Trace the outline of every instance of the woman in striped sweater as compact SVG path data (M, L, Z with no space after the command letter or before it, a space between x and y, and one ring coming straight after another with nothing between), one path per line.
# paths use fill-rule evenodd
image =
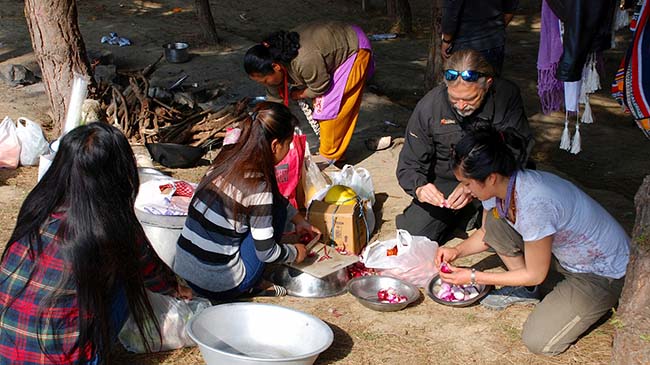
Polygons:
M286 294L286 289L275 287L269 290L270 284L263 282L262 275L266 263L302 262L307 254L304 244L279 244L287 218L294 223L299 234L320 233L300 215L279 192L276 181L274 166L286 156L291 142L296 120L287 107L277 103L266 102L258 105L251 116L241 123L242 132L238 142L225 148L217 157L200 183L192 200L185 225L177 244L177 252L174 264L174 271L186 280L196 293L214 300L225 300L248 294Z

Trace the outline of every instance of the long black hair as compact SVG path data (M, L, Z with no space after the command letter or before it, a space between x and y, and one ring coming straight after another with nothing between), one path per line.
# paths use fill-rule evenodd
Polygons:
M526 141L519 134L509 128L501 132L491 126L481 126L467 132L454 147L452 162L452 170L458 171L464 176L482 182L492 173L497 173L504 176L510 176L517 170L522 169L527 160Z
M66 264L62 278L52 296L40 304L40 326L47 322L47 312L60 300L64 300L66 288L75 287L79 314L78 320L79 330L78 343L69 352L78 351L80 364L88 361L87 356L90 345L90 356L97 354L102 363L110 363L110 353L116 329L111 327L112 302L119 291L124 290L130 311L141 333L145 334L143 324L146 318L152 319L159 333L159 329L146 293L138 259L140 255L138 240L148 245L142 227L136 217L133 208L139 185L138 173L134 157L128 141L119 130L105 123L98 122L75 128L61 139L59 149L50 167L41 180L29 194L21 207L15 228L2 256L3 261L13 244L20 240L28 245L30 257L37 267L43 248L40 231L49 221L52 213L61 213L63 218L57 234L60 252ZM39 328L39 343L43 346ZM31 276L22 290L31 282ZM145 346L149 345L143 335Z
M287 65L298 55L298 51L300 47L300 38L297 32L278 31L271 34L260 43L250 48L246 53L244 59L244 67L247 74L260 73L258 74L267 75L274 72L273 63Z
M266 184L274 194L279 193L275 176L275 161L271 146L272 142L275 138L279 142L286 142L292 138L297 120L288 108L282 104L271 102L263 102L256 105L251 116L243 121L240 126L242 130L238 142L228 148L224 148L216 158L197 188L195 199L200 197L206 188L211 190L216 178L220 178L223 184L229 184L236 187L245 197L258 191L260 184ZM236 207L231 207L235 215L247 212L235 212ZM210 203L208 198L206 205Z

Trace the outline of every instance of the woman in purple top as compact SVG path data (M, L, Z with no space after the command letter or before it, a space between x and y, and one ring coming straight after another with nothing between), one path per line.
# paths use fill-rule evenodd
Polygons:
M250 48L246 54L244 61L245 70L251 79L266 86L269 100L280 101L287 105L290 98L295 100L312 99L314 108L313 117L318 123L320 130L320 154L331 163L342 159L351 139L357 121L360 108L362 92L368 77L373 73L374 65L369 40L359 27L336 22L316 22L302 25L291 31L279 31L272 34L259 44Z

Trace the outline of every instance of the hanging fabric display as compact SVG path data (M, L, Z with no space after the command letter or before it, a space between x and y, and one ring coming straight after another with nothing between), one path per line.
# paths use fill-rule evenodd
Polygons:
M622 29L626 27L630 24L630 17L627 11L618 7L617 8L614 13L614 19L612 23L612 35L617 31ZM617 44L616 37L612 36L611 43L611 48L616 48Z
M563 51L559 25L560 21L548 5L544 0L542 4L541 17L540 44L537 63L538 73L538 83L537 87L543 113L548 114L552 112L561 110L563 91L563 82L558 80L555 76L557 69L559 60Z
M626 111L631 113L639 127L646 137L650 138L650 56L647 51L650 47L650 31L646 28L650 20L650 5L648 0L639 0L633 17L630 23L630 30L634 32L631 43L622 61L612 86L612 95L623 107Z
M569 113L575 113L578 117L579 113L579 105L580 93L582 82L580 81L575 81L573 82L564 82L564 94L565 116L564 128L560 144L560 148L567 151L572 151L572 146L573 142L571 140L569 130ZM577 118L576 123L576 134L578 137L578 144L579 142L579 121ZM574 142L576 138L574 135Z
M562 82L557 79L556 71L563 53L564 25L545 0L542 5L540 40L540 47L538 57L538 92L542 107L542 112L546 114L561 110L561 102L563 94L565 115L564 128L560 142L560 148L575 154L581 151L580 123L591 124L594 120L589 95L600 89L600 77L598 73L598 64L603 55L601 51L589 53L582 68L581 79L577 81L567 82ZM570 132L570 117L574 112L576 116L575 132L572 138ZM613 23L619 24L625 20L623 15L616 13L617 19L614 19ZM580 118L580 104L584 104L584 110Z

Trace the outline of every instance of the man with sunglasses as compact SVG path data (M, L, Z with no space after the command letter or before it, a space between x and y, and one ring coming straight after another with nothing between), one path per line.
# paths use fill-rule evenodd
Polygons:
M450 165L453 147L467 131L479 126L492 125L499 130L507 129L520 135L527 143L528 157L534 141L524 110L519 88L513 82L493 77L493 68L479 52L474 50L461 50L452 54L445 64L444 77L445 82L428 93L419 101L408 123L404 145L400 153L396 174L400 185L414 200L396 219L397 228L406 230L415 235L426 236L443 245L456 228L466 230L469 222L481 221L475 219L480 205L456 179Z

